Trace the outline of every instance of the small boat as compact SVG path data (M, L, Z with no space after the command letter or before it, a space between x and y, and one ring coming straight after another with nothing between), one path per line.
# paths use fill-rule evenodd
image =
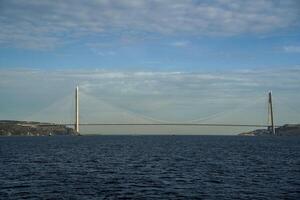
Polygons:
M52 135L51 131L48 136L52 136Z

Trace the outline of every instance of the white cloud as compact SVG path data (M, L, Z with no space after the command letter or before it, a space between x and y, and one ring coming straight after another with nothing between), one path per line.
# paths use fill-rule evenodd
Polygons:
M185 47L190 43L187 41L176 41L174 42L173 42L169 45L176 47Z
M283 49L285 52L290 53L300 53L300 46L284 46Z
M146 37L147 33L153 33L165 35L176 35L180 34L191 35L236 35L246 33L263 33L285 28L293 27L299 23L299 2L296 0L288 0L284 1L276 0L265 1L257 0L247 0L243 1L235 0L196 1L190 0L183 1L179 0L152 1L142 0L109 1L105 0L92 0L87 2L83 2L79 0L54 1L48 0L41 1L35 0L2 0L0 8L0 43L4 44L38 49L53 48L60 44L75 40L83 35L99 35L103 36L108 35L115 34L123 40L127 41L135 37Z
M174 94L181 90L181 93L193 93L194 87L205 88L207 91L218 90L252 89L254 92L258 89L268 89L268 87L279 89L285 89L300 88L300 81L298 78L300 74L299 67L285 69L237 70L222 72L195 72L173 71L136 71L102 70L49 70L23 69L0 69L1 80L4 82L16 83L24 80L24 88L28 82L37 82L41 80L47 79L47 84L59 80L71 83L84 83L84 88L104 89L108 88L107 92L115 92L116 95L122 88L131 87L131 89L125 89L135 91L134 95L145 94L151 94L153 87L163 95ZM1 85L2 89L11 85Z
M96 51L95 49L95 53L98 55L103 56L112 56L116 55L116 52L114 51Z
M26 70L1 70L0 75L3 82L0 88L19 87L27 87L30 85L37 88L44 84L52 84L57 85L65 83L68 86L82 83L82 87L97 94L99 93L104 94L117 95L121 93L128 95L159 95L163 96L176 95L194 95L198 89L197 96L204 96L209 97L224 91L232 91L232 95L237 97L243 93L251 92L266 91L270 89L281 90L300 89L300 79L299 81L300 70L297 68L293 69L269 70L230 71L221 73L213 72L199 72L195 73L183 72L164 72L142 71L129 72L123 71L93 70L88 70L70 71L66 70L60 71ZM45 78L48 82L42 82ZM57 90L66 89L62 87Z

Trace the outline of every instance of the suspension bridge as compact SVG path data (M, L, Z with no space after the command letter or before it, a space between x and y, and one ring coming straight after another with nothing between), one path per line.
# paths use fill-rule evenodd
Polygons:
M248 124L218 123L190 123L192 122L186 123L181 123L175 122L171 123L167 122L153 123L80 123L80 119L79 114L80 116L79 95L79 88L77 85L75 92L75 123L68 124L68 123L62 125L74 126L75 131L79 133L80 129L80 126L196 126L217 127L247 127L262 128L266 128L271 132L269 133L275 134L275 128L277 127L274 123L273 105L272 98L272 94L271 90L268 94L268 120L269 124ZM197 120L193 120L191 121L195 121Z
M109 133L121 133L126 132L133 133L142 131L150 133L159 131L171 133L191 132L198 131L215 133L221 131L230 131L227 133L238 132L242 132L256 128L269 130L270 134L275 134L276 128L285 123L295 123L299 116L298 108L291 107L283 95L276 97L276 114L273 109L272 91L268 92L267 95L254 95L238 98L235 96L225 101L222 99L214 102L215 97L212 96L208 99L193 99L185 105L186 100L173 101L175 99L168 100L165 104L166 98L160 101L161 97L155 100L146 102L142 99L126 100L129 96L124 96L124 99L115 100L115 95L110 96L106 93L97 93L81 88L79 96L79 87L76 87L75 93L66 94L61 98L53 97L50 103L30 115L25 116L24 121L43 121L53 123L53 125L62 125L74 128L75 132L80 132ZM157 107L151 107L154 103ZM184 105L184 107L178 107L178 105ZM159 116L159 119L153 116ZM185 104L177 104L182 102ZM277 124L275 124L275 116Z

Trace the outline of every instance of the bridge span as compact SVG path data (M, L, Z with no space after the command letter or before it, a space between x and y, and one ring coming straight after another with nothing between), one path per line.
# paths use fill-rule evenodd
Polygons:
M271 124L236 124L232 123L228 124L222 123L80 123L79 120L79 88L77 85L75 92L75 123L73 124L62 124L60 125L74 126L75 131L79 133L79 127L82 126L191 126L222 127L249 127L264 128L268 128L275 136L275 129L279 126L275 126L273 118L272 92L270 91L268 94L268 122Z
M204 123L80 123L79 126L197 126L216 127L249 127L266 128L270 127L270 125L258 124L228 124ZM58 125L74 126L74 124L60 124ZM276 128L280 126L274 126Z

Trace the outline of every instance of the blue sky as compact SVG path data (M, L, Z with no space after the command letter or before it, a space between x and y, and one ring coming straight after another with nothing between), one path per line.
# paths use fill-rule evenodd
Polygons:
M7 47L1 48L1 54L3 58L0 63L2 68L13 68L26 67L50 69L95 68L118 69L174 70L192 70L219 69L261 68L272 67L295 66L299 64L300 42L297 36L270 36L267 38L260 38L256 36L204 37L200 38L194 37L186 37L180 38L161 36L156 39L150 39L146 41L141 41L131 44L122 44L118 41L110 46L101 46L96 42L106 42L101 38L91 38L97 43L85 42L85 38L77 42L53 49L27 49L16 47ZM106 40L111 41L111 39Z
M1 68L22 67L45 68L101 68L128 69L132 68L161 70L180 69L185 70L247 68L274 67L298 65L300 48L299 32L299 2L295 0L240 1L232 0L197 1L193 0L181 1L143 1L138 0L118 1L92 0L84 3L80 1L41 1L31 0L27 1L3 0L1 4L0 23L2 27L0 37Z
M214 0L210 1L182 0L149 1L143 0L105 0L75 1L1 0L0 5L0 74L1 110L0 119L22 119L50 105L65 94L72 93L76 84L80 85L82 91L100 98L100 94L106 94L104 108L108 101L112 110L108 111L105 119L117 120L117 109L166 120L181 121L204 117L242 104L247 99L256 98L271 90L279 96L285 96L290 107L299 107L300 75L300 3L296 0ZM291 109L296 112L290 115L281 113L278 123L294 121L298 109ZM228 117L229 122L240 119L240 113L233 117ZM48 118L42 119L46 121L52 119L48 113ZM255 121L255 113L250 118ZM194 102L203 100L203 104ZM221 102L214 102L217 98Z

